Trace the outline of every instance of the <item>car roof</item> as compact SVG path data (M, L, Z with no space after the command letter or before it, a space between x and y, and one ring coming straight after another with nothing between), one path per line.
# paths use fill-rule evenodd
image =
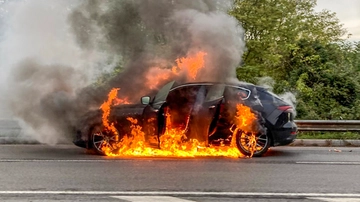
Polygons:
M172 90L177 88L187 86L204 85L212 85L221 84L233 87L241 87L251 89L258 86L255 85L250 83L242 82L191 82L189 83L184 83L180 84L176 83L175 84L172 88Z

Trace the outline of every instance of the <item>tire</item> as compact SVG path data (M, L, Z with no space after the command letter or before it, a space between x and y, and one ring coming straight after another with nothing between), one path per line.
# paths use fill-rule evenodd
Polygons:
M269 148L271 143L271 139L267 133L260 133L256 134L254 139L253 140L254 135L250 133L246 133L242 130L238 130L236 133L236 145L240 152L246 156L251 157L260 157L267 152ZM256 147L254 147L255 145L255 141L256 143Z
M100 125L96 125L91 129L90 136L90 143L91 147L97 154L102 155L106 155L106 152L112 152L116 149L116 145L119 141L118 135L112 133L103 129L104 128Z

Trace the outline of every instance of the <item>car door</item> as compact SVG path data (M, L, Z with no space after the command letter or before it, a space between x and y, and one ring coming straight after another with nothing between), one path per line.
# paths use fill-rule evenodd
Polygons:
M206 145L208 145L208 139L210 132L214 132L214 128L211 127L216 127L216 122L218 121L220 112L220 106L223 100L223 94L225 89L225 85L219 84L215 84L217 85L203 86L199 90L197 98L190 116L187 133L187 137L191 139L196 139L201 142L205 142Z
M162 87L154 98L152 102L145 107L143 113L143 130L145 134L145 140L148 145L148 146L155 147L159 147L159 134L163 131L165 126L164 125L165 121L164 106L166 103L166 99L168 95L170 90L173 86L175 82L176 81L173 81L168 83Z

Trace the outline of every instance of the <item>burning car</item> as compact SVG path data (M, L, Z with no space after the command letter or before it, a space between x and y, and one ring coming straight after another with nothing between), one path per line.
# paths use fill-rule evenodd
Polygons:
M81 122L74 140L75 145L96 151L98 153L113 156L219 156L237 157L242 156L262 156L270 147L290 144L296 138L297 127L294 121L294 114L292 106L264 88L248 83L217 83L205 82L178 84L173 81L163 86L154 97L147 96L141 97L141 103L135 104L128 104L123 100L117 100L117 88L110 92L108 101L105 102L99 110L89 112Z

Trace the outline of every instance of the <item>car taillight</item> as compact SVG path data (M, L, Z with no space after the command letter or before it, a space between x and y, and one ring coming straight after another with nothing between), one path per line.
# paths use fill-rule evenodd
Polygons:
M279 106L278 109L285 112L292 112L293 110L292 106L291 106L285 105L287 106Z
M293 121L294 119L293 110L292 106L284 105L286 106L280 106L277 108L287 114L287 121Z

